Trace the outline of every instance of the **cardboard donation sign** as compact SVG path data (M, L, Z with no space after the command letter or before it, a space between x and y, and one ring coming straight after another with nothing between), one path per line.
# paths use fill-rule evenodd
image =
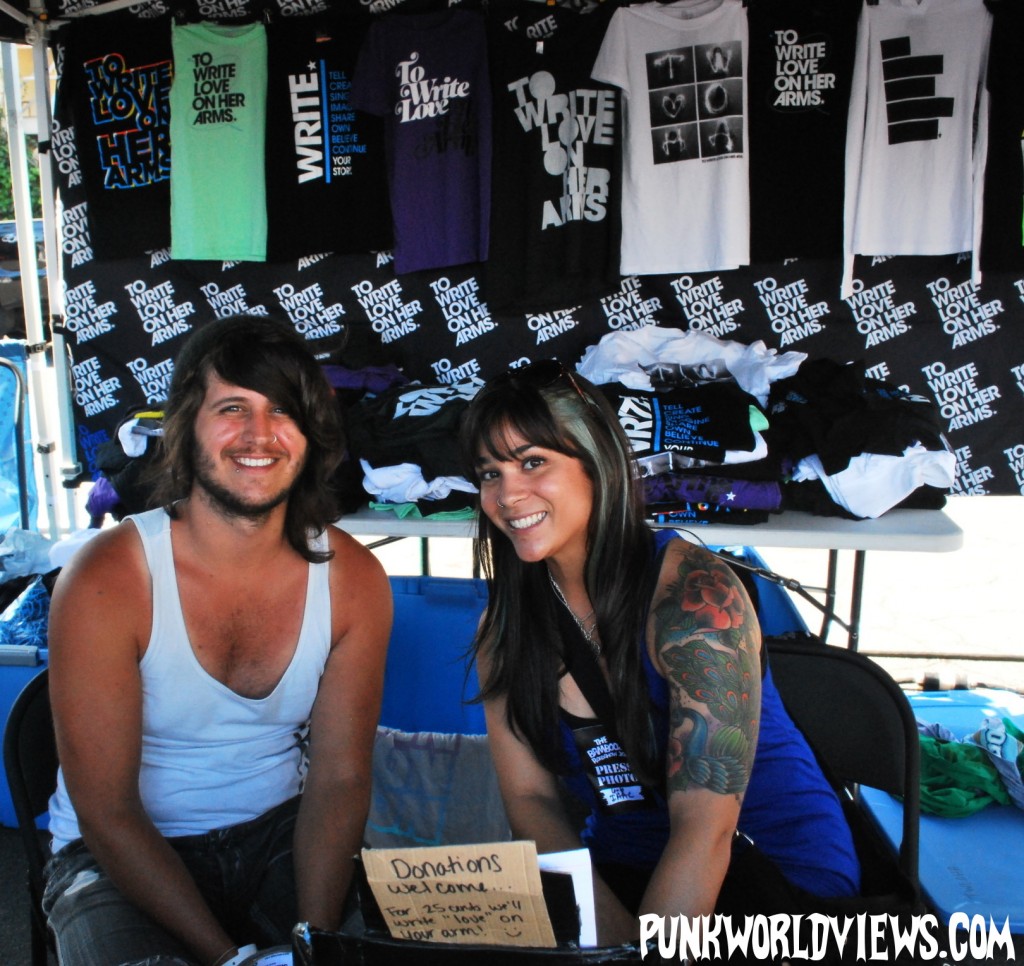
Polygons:
M393 938L454 943L494 944L539 947L556 947L556 941L543 895L535 843L522 841L468 845L362 850L362 858L368 882Z

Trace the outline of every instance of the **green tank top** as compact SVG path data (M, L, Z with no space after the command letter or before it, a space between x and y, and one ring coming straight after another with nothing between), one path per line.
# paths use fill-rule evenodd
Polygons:
M267 226L265 191L265 136L267 76L267 42L263 23L234 26L201 23L173 26L174 77L170 91L171 183L171 254L174 259L266 261Z

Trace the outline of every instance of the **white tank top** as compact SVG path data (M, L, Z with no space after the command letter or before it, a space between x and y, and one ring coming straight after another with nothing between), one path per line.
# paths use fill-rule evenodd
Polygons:
M331 615L328 564L309 564L305 609L297 647L287 668L271 695L257 699L240 696L210 675L198 662L188 638L180 603L172 555L169 517L162 508L130 517L141 537L153 584L153 616L149 644L140 664L143 693L143 708L140 791L145 810L160 832L167 837L197 834L250 820L299 793L304 779L310 713L331 646ZM49 802L54 851L80 837L77 819L60 771L56 790ZM318 538L316 550L327 548L327 533Z

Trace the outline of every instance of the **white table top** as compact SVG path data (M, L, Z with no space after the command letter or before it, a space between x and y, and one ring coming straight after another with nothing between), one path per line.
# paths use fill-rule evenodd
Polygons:
M852 520L836 517L817 516L800 511L789 511L772 515L768 522L754 525L713 524L686 529L704 543L715 546L743 546L812 549L912 551L921 552L947 552L959 549L963 541L963 530L941 510L892 510L876 520ZM474 537L478 531L474 520L453 520L399 519L393 512L364 509L336 521L338 527L354 535L406 537Z

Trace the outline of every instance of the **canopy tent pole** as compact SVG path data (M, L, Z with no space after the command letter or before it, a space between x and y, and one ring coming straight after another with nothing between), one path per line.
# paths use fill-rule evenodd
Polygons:
M0 0L0 12L14 20L27 26L32 23L32 18L24 12L19 10L3 0Z
M52 367L55 383L61 462L60 470L65 493L68 525L73 531L79 527L79 507L74 488L81 481L82 467L78 459L73 402L73 377L70 363L71 359L64 332L64 294L62 249L58 236L57 194L51 146L52 124L50 77L48 51L48 25L40 18L27 30L26 38L31 45L35 79L36 114L39 134L39 166L45 252L47 268L46 279L53 351ZM43 0L32 0L31 9L43 16Z
M29 188L26 145L19 90L20 82L15 45L4 41L0 46L3 75L3 93L8 133L13 195L19 254L19 262L28 350L29 395L33 402L31 413L43 486L48 529L51 537L56 538L59 534L54 492L53 469L55 446L50 437L45 401L50 390L45 355L45 339L43 327L38 271Z

